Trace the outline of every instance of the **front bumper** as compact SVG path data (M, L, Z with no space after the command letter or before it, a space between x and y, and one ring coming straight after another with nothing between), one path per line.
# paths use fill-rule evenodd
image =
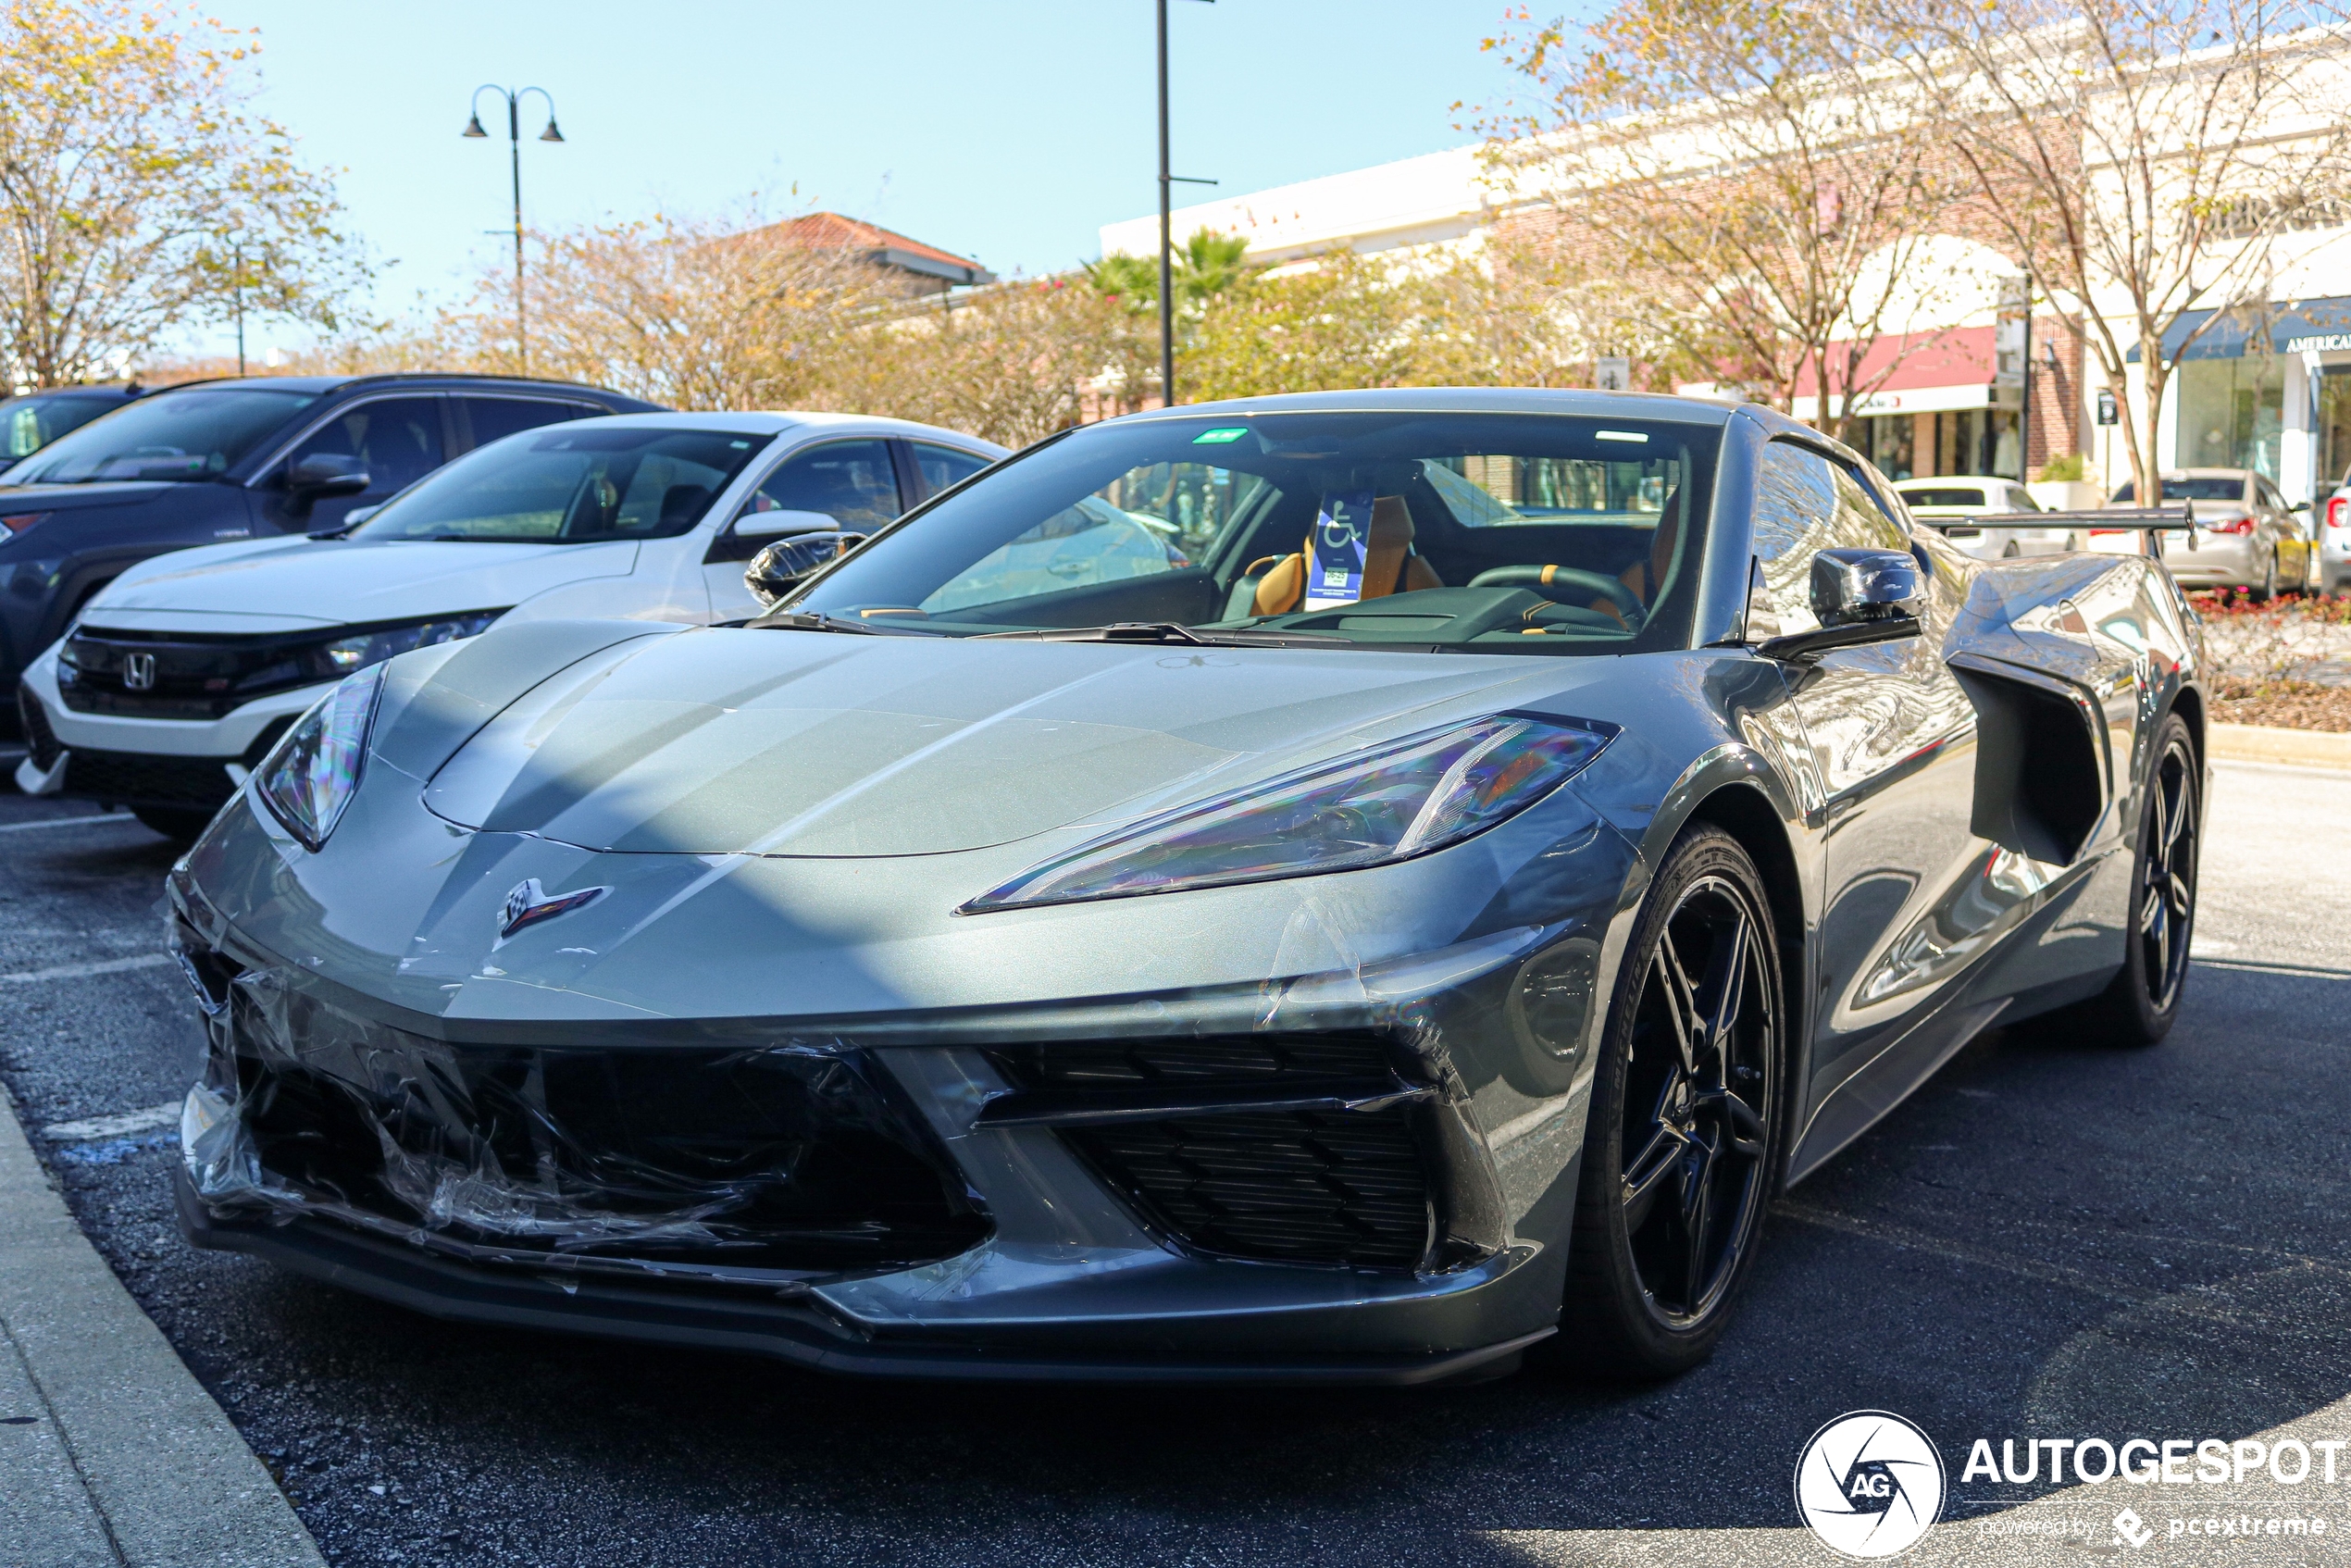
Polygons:
M34 662L17 689L17 701L30 754L18 770L18 782L27 792L59 794L119 805L209 812L218 810L295 718L309 708L332 683L307 687L256 699L215 720L163 719L81 713L66 707L56 688L54 649Z
M1461 1031L1492 1020L1520 986L1523 955L1502 944L1481 961L1445 960L1442 984L1368 1006L1358 978L1350 999L1298 1016L1322 1027L1245 1038L1202 1032L1222 1017L1168 1018L1155 1039L1054 1042L1067 1017L877 1023L863 1041L844 1038L561 1052L491 1037L462 1041L261 952L218 919L184 876L174 876L180 949L206 1014L213 1052L184 1126L180 1215L193 1245L237 1251L438 1316L768 1354L815 1369L900 1376L1418 1384L1494 1374L1555 1330L1581 1096L1561 1096L1541 1202L1508 1202L1462 1087L1409 1041L1377 1042L1404 1014ZM777 1243L731 1201L774 1181L756 1161L713 1176L747 1135L708 1119L713 1094L676 1092L684 1076L765 1061L793 1080L755 1137L820 1148L842 1117L895 1148L890 1177L834 1182L851 1200ZM914 1200L916 1234L886 1234L908 1214L855 1208L855 1194L880 1187ZM1400 1256L1388 1246L1399 1204L1421 1204L1426 1240ZM1140 1086L1103 1064L1140 1052L1172 1074ZM1309 1040L1298 1061L1268 1064L1263 1040ZM1220 1052L1238 1049L1260 1082L1219 1076ZM654 1123L663 1103L694 1105L692 1126ZM580 1091L582 1069L628 1088L620 1095ZM896 1254L860 1265L851 1254L876 1237ZM1365 1049L1387 1064L1384 1084L1362 1083ZM1400 1138L1412 1152L1404 1192L1392 1157Z

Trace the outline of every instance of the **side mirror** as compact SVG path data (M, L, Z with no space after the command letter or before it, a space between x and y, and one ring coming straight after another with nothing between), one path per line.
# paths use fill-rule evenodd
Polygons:
M771 605L819 569L851 552L868 538L863 533L834 531L796 533L763 547L752 559L744 573L745 584L763 605ZM764 514L766 517L791 514Z
M2313 502L2307 500L2293 503L2289 508L2290 512L2298 514L2310 512L2313 508Z
M1821 624L1817 628L1767 639L1756 647L1759 654L1785 662L1809 665L1836 649L1909 638L1921 634L1919 614L1926 597L1920 559L1906 552L1841 547L1819 552L1812 563L1810 589L1812 612Z
M1898 616L1917 616L1925 598L1919 560L1909 553L1861 548L1823 549L1815 555L1811 567L1810 590L1812 611L1824 628L1883 620Z
M298 512L305 512L317 500L363 492L371 483L370 474L351 456L330 454L315 454L292 465L286 474L285 485L290 504Z
M740 539L765 539L784 535L839 530L840 523L830 514L808 510L777 509L760 512L747 512L739 516L733 526L733 533Z

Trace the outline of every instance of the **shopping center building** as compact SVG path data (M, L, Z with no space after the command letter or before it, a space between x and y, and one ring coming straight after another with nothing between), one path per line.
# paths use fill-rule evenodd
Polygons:
M1951 280L1931 292L1935 303L1871 346L1860 385L1892 366L1863 403L1863 431L1855 443L1893 478L1967 473L2034 479L2054 459L2080 453L2085 479L2107 495L2130 477L2129 453L2119 427L2098 423L2102 380L2084 344L2043 299L2023 330L2021 266L1978 238L1943 237L1930 250ZM2351 473L2351 245L2336 228L2290 235L2270 292L2278 303L2250 320L2191 313L2174 328L2171 349L2194 333L2166 388L2158 455L2159 466L2249 467L2270 477L2292 502L2322 496ZM1182 207L1172 215L1176 242L1202 228L1248 239L1253 259L1297 266L1337 247L1404 258L1478 250L1489 236L1527 217L1531 206L1497 196L1482 147L1474 145ZM1155 255L1157 215L1102 226L1102 254ZM1794 411L1799 418L1819 418L1817 389L1800 385ZM1677 386L1691 395L1719 395L1710 382Z

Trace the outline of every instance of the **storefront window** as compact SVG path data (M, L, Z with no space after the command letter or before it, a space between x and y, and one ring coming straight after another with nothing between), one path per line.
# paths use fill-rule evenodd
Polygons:
M1987 474L2021 480L2025 479L2021 417L2016 410L1993 409L1987 413Z
M2179 420L2175 460L2180 467L2248 468L2274 481L2279 478L2283 416L2283 365L2275 357L2265 355L2188 360L2177 367Z
M2351 366L2326 367L2319 379L2317 416L2318 475L2321 495L2351 476Z
M1890 479L1900 480L1915 477L1914 448L1914 417L1908 413L1867 417L1862 423L1865 435L1860 448L1875 467Z

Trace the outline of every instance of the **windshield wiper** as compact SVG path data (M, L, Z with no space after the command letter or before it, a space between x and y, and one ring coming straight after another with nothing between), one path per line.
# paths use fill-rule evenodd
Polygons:
M938 631L900 625L877 625L863 620L850 619L815 612L797 611L771 612L741 624L752 629L796 629L866 635L905 635L937 637L945 635Z
M1228 631L1202 630L1170 622L1123 622L1090 628L1034 629L976 634L973 640L1018 640L1237 647L1275 647L1296 645L1346 645L1352 640L1333 634L1290 631Z

